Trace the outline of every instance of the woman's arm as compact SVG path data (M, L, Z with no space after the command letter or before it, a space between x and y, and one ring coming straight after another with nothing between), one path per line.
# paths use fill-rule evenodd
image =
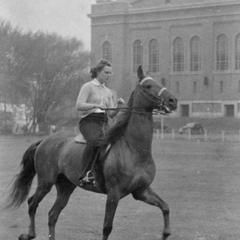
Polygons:
M118 105L114 104L116 108L116 110L109 110L108 112L108 116L112 118L116 116L120 110L121 109L117 109L123 106L125 102L123 98L119 98L118 100L117 98L117 104Z

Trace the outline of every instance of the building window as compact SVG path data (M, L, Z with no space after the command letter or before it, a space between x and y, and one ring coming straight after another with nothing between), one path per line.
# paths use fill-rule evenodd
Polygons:
M228 69L228 43L227 38L224 34L217 36L217 40L216 57L216 69L219 71L224 71Z
M176 93L179 93L180 91L180 85L178 81L176 83Z
M206 113L221 113L222 109L222 104L220 103L216 103L212 102L206 103L206 102L204 103L192 103L192 113L197 113L201 114Z
M240 34L238 34L236 38L235 45L235 68L236 70L240 70Z
M193 83L193 93L196 93L197 91L197 82L195 80Z
M196 71L200 71L201 69L201 59L200 42L200 38L198 36L194 36L190 41L190 70L195 72Z
M220 92L223 93L223 81L220 81Z
M141 41L140 40L136 40L133 44L133 72L137 72L137 70L138 66L143 64L143 46Z
M105 41L102 46L102 55L103 59L105 59L109 61L110 62L112 62L112 48L110 42L106 41Z
M158 41L156 39L152 39L149 43L149 71L154 73L155 72L159 72L159 50Z
M180 72L184 71L184 49L183 40L179 37L175 39L173 43L173 71L176 72Z

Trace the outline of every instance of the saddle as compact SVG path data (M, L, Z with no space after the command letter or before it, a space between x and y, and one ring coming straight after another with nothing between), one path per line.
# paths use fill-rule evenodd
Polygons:
M84 137L80 131L78 134L78 135L75 136L74 139L75 142L81 144L86 144L87 142L85 138Z
M74 138L74 142L82 144L87 144L87 141L84 137L80 131L78 134L78 136L77 134ZM108 152L110 149L112 145L111 143L107 144L105 147L105 152L104 150L105 154L108 153Z

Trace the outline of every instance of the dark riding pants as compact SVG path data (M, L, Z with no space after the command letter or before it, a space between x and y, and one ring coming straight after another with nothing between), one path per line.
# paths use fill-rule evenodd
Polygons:
M79 123L79 129L82 134L87 141L87 144L83 154L83 160L82 158L84 169L82 175L83 175L83 177L87 170L91 169L91 166L98 148L101 144L101 140L103 139L104 135L104 130L107 124L108 120L107 115L104 113L93 113L81 119Z

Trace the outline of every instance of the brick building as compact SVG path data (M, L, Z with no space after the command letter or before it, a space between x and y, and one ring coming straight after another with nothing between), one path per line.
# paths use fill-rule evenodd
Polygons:
M114 0L98 0L96 4L92 5L91 18L92 41L91 46L93 57L93 62L103 57L109 59L113 64L114 73L112 85L121 95L127 97L136 84L136 67L140 64L155 78L168 88L179 100L178 116L194 116L217 117L225 116L240 117L240 0Z

